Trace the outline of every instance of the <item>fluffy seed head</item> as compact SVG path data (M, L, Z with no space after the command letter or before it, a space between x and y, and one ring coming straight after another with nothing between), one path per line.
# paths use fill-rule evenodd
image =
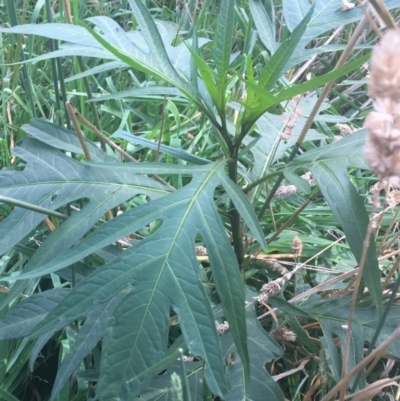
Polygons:
M370 68L369 93L370 97L377 99L380 98L389 98L395 102L400 103L400 31L396 29L392 29L387 31L379 42L374 48L371 61Z
M295 257L300 257L302 253L303 247L303 245L301 239L296 235L293 240L291 247L295 255Z
M380 180L400 174L400 53L398 50L400 46L400 31L396 29L394 30L388 30L380 41L374 48L371 61L369 84L369 95L376 100L374 107L375 111L369 114L365 122L365 127L369 132L364 149L364 154L368 163Z
M270 334L274 339L284 341L292 342L296 341L296 335L293 331L283 327L278 327L278 328L270 333Z
M293 185L290 185L286 186L279 186L275 193L274 198L276 198L280 199L285 198L297 192L297 187Z
M387 98L378 100L374 106L376 111L370 113L366 119L364 126L369 132L364 149L364 155L371 168L380 179L400 174L400 106Z
M272 281L268 283L263 285L261 289L261 291L270 297L271 296L277 295L280 292L281 288L279 284L275 281Z

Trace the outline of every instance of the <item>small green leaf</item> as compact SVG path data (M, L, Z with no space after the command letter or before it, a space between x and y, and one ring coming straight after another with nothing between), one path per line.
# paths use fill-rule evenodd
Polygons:
M272 23L270 18L261 1L262 0L250 0L249 3L250 11L257 29L257 32L261 41L264 45L270 52L272 54L277 50L278 44L275 38L276 34L275 29L275 25Z
M214 45L214 56L217 73L217 84L219 92L219 103L222 103L222 107L224 104L225 94L227 82L231 53L233 34L235 23L235 0L225 0L220 2Z
M198 54L192 49L188 47L191 53L200 75L207 90L212 99L215 106L220 113L224 110L224 104L221 100L220 92L216 85L214 72L212 70Z
M339 68L321 76L315 78L308 82L292 86L277 93L272 93L250 82L246 82L246 85L255 93L258 98L258 101L253 101L255 106L251 106L250 112L246 112L246 118L244 124L247 126L252 126L256 120L270 108L284 101L317 88L329 82L339 78L358 68L367 61L370 57L369 55L365 55Z
M260 87L268 90L272 88L284 72L287 63L297 46L303 36L308 24L310 21L314 11L315 3L314 1L307 14L301 22L292 33L288 39L283 42L269 60L266 66L261 73L258 83Z

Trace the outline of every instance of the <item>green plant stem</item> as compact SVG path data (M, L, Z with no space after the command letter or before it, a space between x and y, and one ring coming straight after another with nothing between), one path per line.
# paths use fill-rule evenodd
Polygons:
M230 204L230 211L229 213L231 225L232 240L234 249L239 266L241 267L243 262L243 244L241 232L240 220L240 216L238 212L234 206L232 202ZM237 183L237 158L233 158L228 161L228 174L230 178L233 182Z
M65 84L63 71L62 70L62 66L61 59L57 56L56 61L60 86L62 99L64 107L65 113L65 118L66 124L68 129L71 129L71 121L69 117L69 115L66 108L67 96ZM58 46L57 42L54 42L55 48L55 50L58 50Z
M32 204L20 201L19 200L3 196L0 196L0 202L2 202L15 206L30 210L36 212L51 216L57 217L63 219L67 219L68 217L67 215L48 209Z
M252 183L246 186L247 187L243 190L246 194L249 192L254 188L261 184L262 184L267 180L277 175L281 174L281 171L278 170L265 175L261 177Z
M232 155L237 152L238 148L240 147L240 143L236 143L234 144L231 139L228 132L227 127L225 114L221 115L221 124L222 124L219 130L219 131L227 146Z

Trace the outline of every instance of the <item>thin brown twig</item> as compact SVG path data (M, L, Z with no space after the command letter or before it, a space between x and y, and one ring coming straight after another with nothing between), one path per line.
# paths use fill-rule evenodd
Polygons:
M359 6L364 14L365 18L367 18L369 23L374 31L376 32L379 37L383 36L382 35L378 27L372 17L371 12L370 12L365 8L363 3L362 0L357 0ZM373 6L372 9L374 10Z
M74 127L79 139L82 148L86 158L88 161L92 161L92 157L91 156L88 148L82 131L75 115L73 106L72 105L69 101L65 103L66 107L67 110L73 123Z

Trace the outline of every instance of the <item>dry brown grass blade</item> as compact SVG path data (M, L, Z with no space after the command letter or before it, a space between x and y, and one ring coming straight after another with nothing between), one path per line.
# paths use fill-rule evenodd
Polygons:
M400 338L400 326L394 330L392 334L377 347L365 358L341 379L326 395L321 401L328 401L332 400L335 396L341 389L346 386L348 382L366 367L370 363L378 356L381 356L390 345Z
M382 379L370 384L364 389L353 394L347 395L344 400L361 401L368 401L378 394L383 388L393 385L400 387L399 383L396 382L400 380L400 376L393 377L395 378Z

